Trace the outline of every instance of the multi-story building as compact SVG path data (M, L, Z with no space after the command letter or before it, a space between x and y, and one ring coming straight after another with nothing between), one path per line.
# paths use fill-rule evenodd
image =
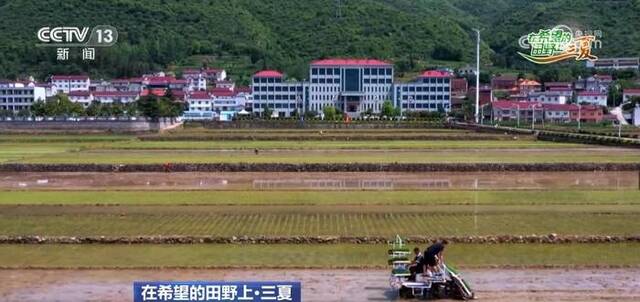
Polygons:
M196 69L192 68L190 69L184 69L182 73L184 79L193 79L201 77L207 81L213 83L227 79L227 74L224 69L212 68L206 68Z
M582 91L577 93L577 95L576 100L578 104L586 103L594 105L603 106L607 107L607 94L602 92L594 91Z
M422 73L415 81L408 83L402 83L394 85L394 102L395 106L400 107L402 111L435 111L448 112L451 108L451 80L452 74L446 71L434 70L430 70Z
M591 68L602 69L614 69L618 70L627 69L633 69L638 70L640 63L640 58L636 57L624 57L620 58L600 58L595 61L586 60L586 66Z
M546 121L555 122L571 122L571 112L578 110L578 105L572 104L543 104L544 112L544 117Z
M91 93L94 100L104 104L107 103L120 103L125 104L135 102L139 97L141 93L134 91L96 91Z
M528 101L533 102L537 102L555 104L564 104L568 103L571 99L571 97L566 95L566 92L562 91L557 91L540 91L530 92L527 97Z
M516 75L501 75L499 76L493 77L491 81L491 86L493 90L517 90L518 78Z
M44 101L46 98L45 88L33 85L26 85L22 83L8 82L0 82L0 109L11 111L15 113L21 110L30 109L33 103L40 100Z
M188 81L187 82L188 90L191 91L199 90L202 91L206 90L207 84L206 76L202 73L196 72L191 72L189 73L183 73L183 78Z
M596 75L585 78L578 78L578 80L574 82L574 88L579 91L596 91L604 93L608 93L609 87L613 81L611 75Z
M82 104L85 108L89 106L93 101L94 99L92 93L89 91L72 91L67 94L67 95L70 101L76 103Z
M71 91L88 91L91 84L89 76L83 75L53 75L50 79L50 83L56 86L58 93L68 93Z
M544 85L544 89L545 91L549 91L555 89L567 89L572 90L573 86L573 83L569 82L545 82Z
M324 59L311 62L309 76L309 105L307 110L318 112L322 112L325 106L335 106L341 111L353 117L357 116L362 112L368 112L379 113L385 100L391 100L392 96L393 76L393 65L387 62L373 59Z
M305 103L308 87L308 83L302 82L288 82L284 81L284 75L278 71L272 70L263 70L253 75L252 80L253 108L253 112L261 114L268 108L272 111L272 116L289 117L295 112L300 113L304 111ZM307 104L306 108L310 108Z
M253 107L255 113L262 114L265 108L271 108L273 116L290 116L295 112L313 112L320 115L326 106L332 106L351 117L357 117L366 112L380 113L385 101L390 101L395 106L405 110L434 111L440 110L449 111L451 107L451 73L446 71L428 71L424 73L413 82L393 84L394 66L388 62L372 59L324 59L313 61L310 65L309 82L286 82L282 73L272 70L265 70L257 73L252 77Z
M521 102L507 101L501 100L503 101L494 101L490 103L491 109L492 120L497 121L514 121L518 120L522 122L531 121L534 116L536 120L542 120L544 114L543 108L543 104L536 102Z

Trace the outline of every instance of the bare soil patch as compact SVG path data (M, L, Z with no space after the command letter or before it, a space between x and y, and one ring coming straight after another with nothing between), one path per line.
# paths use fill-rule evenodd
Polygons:
M132 282L139 280L268 280L301 281L304 301L387 301L398 300L395 292L389 288L387 270L217 270L172 269L168 270L0 270L0 299L4 301L129 301L132 297ZM640 269L474 269L463 271L465 279L471 283L480 301L637 301L640 297Z

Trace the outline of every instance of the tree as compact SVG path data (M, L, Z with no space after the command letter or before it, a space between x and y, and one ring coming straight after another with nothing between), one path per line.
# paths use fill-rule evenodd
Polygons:
M22 110L18 111L17 116L21 118L27 118L31 116L31 111L28 109L20 109Z
M315 111L306 111L304 114L304 118L306 119L310 119L314 118L319 114Z
M323 109L324 118L327 120L334 120L336 117L336 108L333 106L325 106Z
M85 114L84 108L81 104L72 102L70 100L66 95L60 94L48 100L44 101L39 100L33 103L32 107L32 111L35 116L47 117L66 116L64 117L73 116L80 116Z
M101 105L99 101L95 101L95 100L91 102L91 103L86 109L85 113L89 116L95 117L99 116L100 109Z
M111 116L118 117L119 117L123 116L125 111L124 109L124 105L119 101L116 101L111 104L110 103L111 111Z
M266 106L263 110L262 116L267 119L270 118L273 112L273 111L270 107Z
M126 103L124 106L124 114L127 116L136 116L139 114L136 102L132 102L130 103Z
M179 116L183 114L184 108L184 103L176 102L166 97L162 97L157 101L159 102L160 114L161 117L167 117L174 118Z
M465 98L462 105L462 111L464 118L464 120L469 121L474 119L475 117L475 102L474 102L467 97L465 97Z
M386 102L385 100L382 106L381 113L382 116L390 117L393 117L394 115L394 108L392 104L388 99Z
M4 118L9 117L13 117L13 111L10 110L0 109L0 117Z
M31 109L33 113L34 116L41 117L45 117L46 115L45 106L45 102L41 100L36 100L32 105Z
M145 96L137 100L137 109L141 115L156 121L161 115L159 103L155 97L149 96Z

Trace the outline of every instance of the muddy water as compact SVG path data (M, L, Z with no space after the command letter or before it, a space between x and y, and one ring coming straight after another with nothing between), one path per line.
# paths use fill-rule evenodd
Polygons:
M388 271L382 270L211 270L165 269L159 270L0 270L0 300L6 301L128 301L132 299L132 282L139 280L268 280L301 281L303 301L387 301L398 300L395 292L389 288ZM640 301L640 269L635 269L486 269L464 270L464 277L476 290L479 301Z
M621 190L639 188L638 172L463 172L405 173L254 173L249 173L0 173L0 189L39 189L74 190L119 189L152 190L475 190L558 189Z

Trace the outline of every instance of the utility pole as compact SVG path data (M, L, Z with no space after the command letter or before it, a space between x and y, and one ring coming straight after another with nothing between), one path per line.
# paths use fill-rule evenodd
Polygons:
M480 115L479 108L480 104L479 97L479 87L480 83L479 79L480 73L480 30L474 28L473 30L475 31L477 36L476 47L476 88L475 99L476 103L475 110L475 120L476 124L479 123L479 113Z
M532 131L535 130L535 104L531 106L532 118Z
M580 132L581 128L581 106L582 105L578 104L578 129Z
M342 17L342 0L336 0L336 19L341 19Z

